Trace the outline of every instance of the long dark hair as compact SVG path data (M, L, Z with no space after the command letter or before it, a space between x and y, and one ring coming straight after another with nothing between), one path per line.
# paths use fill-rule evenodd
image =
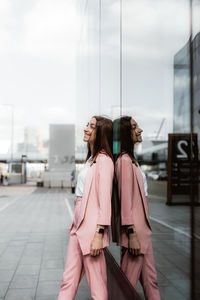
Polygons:
M116 159L120 156L126 152L135 163L136 161L134 154L134 143L132 138L132 134L131 121L132 117L130 116L123 116L114 121L114 129L116 126L116 130L118 142L118 150L116 154Z
M112 151L113 139L113 122L109 119L105 117L101 116L95 116L91 117L96 119L96 129L95 127L96 133L96 138L94 144L94 149L93 158L96 158L99 153L104 153L111 157L112 161L113 159ZM86 162L91 155L91 151L89 143L88 144L88 151L86 159Z

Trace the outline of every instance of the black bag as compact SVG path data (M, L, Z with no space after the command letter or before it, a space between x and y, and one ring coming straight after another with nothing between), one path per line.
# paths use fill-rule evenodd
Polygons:
M114 173L113 181L112 194L112 201L111 199L112 207L111 221L112 237L112 241L118 243L119 241L120 236L121 220L121 202L118 191L118 185L117 178L115 172Z

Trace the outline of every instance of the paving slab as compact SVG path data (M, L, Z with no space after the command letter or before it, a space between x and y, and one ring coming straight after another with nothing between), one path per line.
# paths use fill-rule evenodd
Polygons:
M48 297L54 296L58 296L58 294L60 286L60 280L54 281L56 280L50 281L50 280L48 281L40 281L37 288L36 297L44 297L50 296Z
M35 298L35 289L9 289L6 295L4 300L34 300Z
M7 282L0 282L0 300L2 296L3 299L3 296L4 298L9 285L9 281Z
M40 264L30 265L31 264L27 265L19 264L16 271L16 275L39 275L40 269Z

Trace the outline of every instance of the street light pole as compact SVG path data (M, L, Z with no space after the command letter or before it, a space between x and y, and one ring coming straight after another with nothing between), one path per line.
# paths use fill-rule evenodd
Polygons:
M11 126L11 161L13 161L13 157L14 145L14 107L15 106L11 105L12 109L12 113Z
M10 147L11 147L10 157L11 161L13 161L13 157L14 145L14 105L12 104L0 104L3 106L9 106L11 109L11 143Z

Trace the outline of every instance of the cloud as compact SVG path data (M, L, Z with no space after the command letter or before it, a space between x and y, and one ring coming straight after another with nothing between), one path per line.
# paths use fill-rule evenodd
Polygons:
M0 53L9 54L17 54L40 58L46 58L56 60L67 63L72 63L75 58L76 52L77 42L79 38L79 18L76 12L76 5L75 1L69 0L50 0L20 1L0 0Z
M40 112L40 115L44 117L45 119L45 123L49 124L50 123L71 123L75 123L75 114L73 114L71 108L70 110L66 108L57 106L54 106L52 107L43 108Z
M28 0L30 1L22 0L18 1L4 0L0 0L0 50L3 51L2 49L13 52L18 48L19 53L43 58L46 57L63 60L68 62L75 56L76 44L79 37L79 18L76 12L76 1L72 0ZM11 44L8 43L9 40Z
M176 1L172 0L152 1L148 0L136 1L129 1L124 1L122 10L123 18L123 32L122 36L123 42L123 55L128 60L139 59L143 60L147 59L154 60L166 60L173 56L187 41L189 38L189 9L188 0ZM106 14L102 11L103 18L102 23L102 38L104 42L104 49L106 49L108 55L118 55L117 51L113 51L114 49L119 48L119 24L120 20L119 3L115 1L109 8L109 13Z
M43 58L49 58L66 62L71 63L75 58L79 29L79 19L76 13L75 5L72 1L56 0L58 1L50 0L38 0L33 8L24 15L23 27L24 31L23 35L23 39L21 43L19 43L19 50L27 55Z
M12 23L11 12L11 4L9 0L1 0L0 3L0 53L3 53L8 49L9 43L11 39L11 35L9 29L10 24Z
M198 0L194 1L193 2L193 36L195 36L200 30L200 1Z

